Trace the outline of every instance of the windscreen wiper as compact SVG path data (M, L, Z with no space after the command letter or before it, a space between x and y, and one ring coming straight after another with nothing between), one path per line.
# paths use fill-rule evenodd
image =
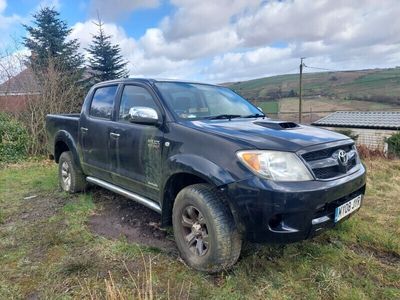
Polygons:
M212 116L205 118L208 119L212 120L215 119L227 119L231 120L233 118L237 118L241 117L240 115L230 114L219 114L221 115Z
M263 117L264 119L265 115L263 114L259 114L257 113L255 114L248 115L244 116L240 116L243 118L254 118Z

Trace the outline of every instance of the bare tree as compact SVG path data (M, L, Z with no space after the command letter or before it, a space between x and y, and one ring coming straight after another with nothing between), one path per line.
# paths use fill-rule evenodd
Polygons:
M26 68L25 63L25 57L17 41L14 41L14 44L7 48L1 50L0 55L0 84L8 81ZM0 91L3 93L7 93L7 89L6 91Z
M21 101L25 104L21 111L14 113L14 117L21 120L29 134L29 145L27 145L29 154L34 155L44 155L48 152L46 148L47 142L47 138L45 124L45 119L47 114L79 112L83 100L86 87L81 82L77 82L77 76L69 70L65 70L50 57L48 66L39 72L35 72L28 67L26 54L18 49L18 43L15 47L4 50L0 53L0 83L10 82L9 88L6 83L0 91L0 100L5 101L6 98L14 97L16 101ZM20 74L30 74L21 78Z
M84 90L81 84L76 81L76 77L70 75L70 72L65 72L49 58L49 64L47 68L40 72L40 74L34 73L39 88L37 93L33 93L28 96L26 110L20 113L20 117L26 126L31 138L31 142L29 146L29 152L33 155L42 155L46 153L47 138L45 124L46 114L67 113L79 112L84 96Z

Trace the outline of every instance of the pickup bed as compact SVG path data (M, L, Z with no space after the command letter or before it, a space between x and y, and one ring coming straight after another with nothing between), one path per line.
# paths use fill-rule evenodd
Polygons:
M183 259L196 270L215 272L231 267L239 258L242 240L275 243L287 243L307 239L347 218L361 206L365 189L365 169L360 161L354 141L343 135L315 127L269 119L261 110L226 87L188 82L146 79L122 79L94 85L86 97L80 114L48 115L46 121L51 156L59 166L59 180L61 188L71 193L84 191L90 182L137 201L161 214L161 225L166 226L172 225L177 246Z

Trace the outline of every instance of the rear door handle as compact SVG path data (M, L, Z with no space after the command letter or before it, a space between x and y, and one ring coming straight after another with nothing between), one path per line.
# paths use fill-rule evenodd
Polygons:
M79 128L82 130L80 131L84 133L88 132L88 128L83 127Z
M111 137L117 138L121 135L120 134L112 132L110 134Z

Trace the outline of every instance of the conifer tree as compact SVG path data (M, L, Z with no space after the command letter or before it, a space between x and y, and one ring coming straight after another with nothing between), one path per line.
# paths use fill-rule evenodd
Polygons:
M98 28L97 34L93 35L92 43L87 50L90 55L89 60L89 68L95 82L103 81L126 77L128 76L128 72L126 68L127 63L122 56L120 46L111 44L111 36L105 34L103 27L104 23L98 17L98 22L94 23Z
M33 15L34 19L34 26L23 25L29 34L23 38L23 44L32 52L28 62L34 71L39 72L46 70L51 62L57 70L62 70L63 72L74 73L81 71L84 62L83 55L78 52L79 44L76 39L67 39L73 29L67 27L67 23L59 18L59 13L54 8L46 7L40 9L37 13Z

